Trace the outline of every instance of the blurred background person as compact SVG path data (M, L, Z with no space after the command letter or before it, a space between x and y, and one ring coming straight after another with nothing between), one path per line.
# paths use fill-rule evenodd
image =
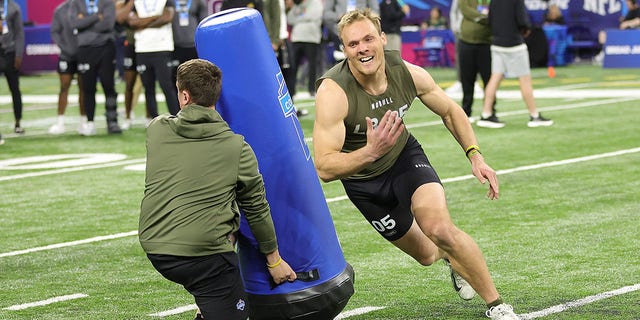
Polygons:
M470 122L474 122L472 115L472 108L474 100L474 94L476 90L475 85L478 74L479 74L485 88L491 75L491 53L490 49L491 39L491 30L488 23L488 12L489 0L459 0L458 5L463 17L460 27L460 34L457 42L458 46L458 61L463 94L461 106L467 115ZM492 120L497 118L495 115L495 101L494 103ZM483 89L478 89L481 93Z
M402 23L405 17L409 15L410 11L410 7L401 0L382 0L379 5L381 23L382 31L386 33L387 43L384 49L391 50L401 51L402 46L401 31Z
M544 24L552 24L565 25L565 22L564 17L559 7L555 4L550 4L547 9L544 16Z
M50 32L53 42L60 48L60 53L58 57L57 72L59 76L60 86L58 97L57 114L57 121L48 130L49 134L59 135L65 133L64 116L68 103L68 97L69 91L74 75L78 74L78 80L79 90L78 101L80 117L78 132L80 133L83 127L87 123L84 107L82 84L78 70L78 63L77 59L78 47L77 39L71 26L70 10L71 0L66 0L55 8L50 27Z
M128 18L132 11L134 4L134 0L118 0L116 3L116 22L124 32L124 37L122 45L122 58L123 76L125 84L125 119L121 127L124 131L130 128L135 117L133 110L137 104L139 96L142 90L142 86L140 78L136 68L136 60L134 32L133 28L128 23Z
M528 127L539 127L552 125L553 121L544 117L538 112L533 93L529 56L529 52L524 38L530 34L531 26L524 0L492 0L488 17L492 32L491 59L491 77L485 88L484 108L481 117L477 122L478 127L499 128L506 126L502 122L490 119L493 114L492 107L499 85L505 76L518 78L521 94L530 115Z
M11 92L15 122L14 131L17 134L24 134L24 130L21 126L22 112L23 112L22 95L20 89L19 76L25 44L25 39L21 9L13 0L4 0L4 4L2 8L0 31L0 43L1 47L0 58L0 71L4 73L6 79Z
M626 0L627 11L626 15L620 17L620 21L619 28L620 30L636 28L640 27L640 8L638 5L638 0ZM598 54L594 56L593 61L594 65L602 65L604 58L604 50L601 50ZM601 30L598 34L598 41L601 47L606 43L606 30Z
M322 38L322 23L323 5L321 0L285 0L285 4L288 9L287 16L287 21L291 27L290 37L292 45L292 73L296 76L294 85L289 88L290 95L295 98L297 90L297 85L300 81L302 77L299 73L302 65L306 60L308 73L307 80L307 88L308 92L311 97L315 97L315 81L317 77L319 61L320 45Z
M148 118L153 119L159 115L156 97L156 80L164 95L169 114L176 115L179 111L176 88L172 78L172 59L174 48L174 44L172 28L172 23L175 12L175 4L173 0L166 0L166 2L160 1L155 1L150 5L143 1L134 3L134 8L128 19L128 24L135 30L134 34L137 70L140 75L145 92L145 99Z
M342 45L338 32L337 27L338 22L344 14L352 10L369 8L374 12L378 14L380 13L379 4L379 0L324 0L322 28L326 31L326 36L328 44L332 44L335 49L331 58L336 61L344 60L345 57L341 47Z
M175 83L176 79L177 67L182 63L198 57L195 45L195 32L198 25L208 14L207 6L203 0L175 0L175 12L172 23L173 38L174 42L172 77L172 82Z
M448 27L448 23L446 17L443 16L441 8L437 6L435 6L430 9L430 13L429 17L427 21L428 28L433 29L447 29Z
M456 82L444 91L448 94L456 93L461 92L462 88L460 80L459 55L459 45L458 40L460 36L461 28L461 24L463 17L461 12L459 8L459 0L452 0L449 15L449 24L450 28L454 35L455 39L455 58Z
M107 127L108 134L118 134L122 132L117 121L117 94L115 88L115 1L97 1L93 2L85 1L72 1L71 10L72 27L77 30L78 50L78 69L81 75L82 87L84 94L84 102L87 119L87 124L80 130L81 135L90 136L97 134L94 120L96 105L96 86L99 78L105 97L105 103Z

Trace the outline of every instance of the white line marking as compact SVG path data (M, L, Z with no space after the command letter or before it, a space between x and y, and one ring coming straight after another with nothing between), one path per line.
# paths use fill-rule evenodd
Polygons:
M80 240L49 245L45 246L32 248L23 250L15 251L4 253L0 253L0 258L4 257L20 255L33 252L49 250L60 248L67 247L84 244L101 241L114 239L137 235L139 231L135 230L132 231L121 233L104 236L99 236L91 238Z
M538 311L530 313L520 315L521 319L533 319L546 316L564 311L572 308L581 306L592 303L597 301L615 296L624 294L640 290L640 284L635 284L635 285L623 287L618 289L594 295L581 299L558 305Z
M80 293L55 297L48 299L40 301L29 303L11 306L3 309L6 310L13 310L11 311L21 310L33 307L42 306L58 302L88 297L88 295Z
M131 159L133 160L128 160L108 163L104 164L100 164L69 168L50 170L43 171L33 172L22 174L3 176L0 177L0 181L6 181L47 175L70 172L79 171L90 169L96 169L117 166L125 165L138 164L147 161L144 159Z
M530 170L542 168L569 164L622 155L640 152L640 147L630 149L622 150L600 154L569 159L549 162L532 165L518 167L510 169L498 170L496 174L507 174L515 172ZM65 247L101 241L136 235L137 230L106 236L102 236L81 240L56 244L28 249L4 253L0 253L0 258L4 257L24 254L38 251L49 250L57 248ZM472 179L476 178L472 175L465 175L441 180L445 183ZM327 203L337 202L339 201L348 200L347 195L340 196L326 199Z
M197 310L198 308L196 304L192 304L190 305L184 306L169 310L161 312L150 314L149 315L149 316L156 317L164 317L183 313L188 311Z
M360 307L362 308L357 308L352 310L340 313L337 317L334 318L334 320L338 320L347 318L353 316L360 315L379 310L386 308L384 307Z

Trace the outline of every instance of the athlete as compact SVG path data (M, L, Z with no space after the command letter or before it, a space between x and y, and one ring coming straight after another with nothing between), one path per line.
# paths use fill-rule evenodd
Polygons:
M70 9L70 24L76 31L78 46L78 70L81 75L82 86L85 111L87 116L87 124L82 127L80 134L84 136L91 136L96 135L96 127L94 121L96 106L97 82L100 81L105 98L107 130L109 134L121 134L122 132L117 120L117 93L115 89L115 41L115 3L111 1L72 1Z
M131 14L133 10L134 0L118 0L115 5L116 7L116 20L117 28L124 32L124 39L122 39L123 57L122 63L125 85L125 120L121 127L124 130L128 130L132 126L135 115L133 110L137 103L142 87L141 81L137 71L134 35L135 31L128 23L128 18ZM150 23L154 20L151 18L147 18L144 23Z
M133 9L127 20L128 25L135 30L134 34L137 70L140 75L145 92L145 99L148 117L154 118L158 116L158 106L156 98L156 81L165 96L165 101L169 112L174 115L180 110L176 96L175 83L172 79L172 57L174 49L174 44L172 28L172 22L175 12L175 4L174 0L164 1L135 1Z
M57 7L54 11L50 29L51 37L54 42L60 49L57 71L59 75L60 89L58 97L57 120L49 129L49 133L55 135L65 133L64 116L68 103L68 94L74 75L78 75L79 96L78 98L80 118L80 122L78 132L82 133L87 120L84 108L83 97L82 81L78 72L78 47L77 38L70 23L69 9L71 4L71 0L66 0Z
M387 240L425 266L442 259L449 265L454 286L463 299L471 299L477 291L488 307L487 316L494 319L518 319L511 306L504 303L495 287L480 249L471 237L454 225L448 212L443 186L420 145L403 124L402 117L416 97L443 120L444 124L465 151L471 163L473 173L481 183L489 182L488 197L496 200L500 194L496 172L485 163L472 128L464 111L443 92L426 70L402 60L397 51L383 51L387 36L381 31L380 16L366 9L349 12L339 21L338 28L346 58L331 69L317 81L316 116L313 133L315 165L320 178L324 181L341 180L349 198L378 232Z

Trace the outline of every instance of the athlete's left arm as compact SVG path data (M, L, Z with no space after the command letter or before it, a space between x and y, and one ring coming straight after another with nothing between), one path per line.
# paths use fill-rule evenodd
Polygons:
M474 131L466 115L460 106L447 96L443 90L437 85L432 77L424 68L405 62L413 79L417 92L417 96L423 104L433 112L442 118L444 124L458 142L463 150L463 152L470 146L478 144ZM490 184L487 196L491 199L497 199L499 193L497 176L494 170L485 163L483 156L479 153L474 153L470 159L473 173L483 185L488 180Z
M475 135L466 115L461 107L445 94L445 92L437 85L432 77L424 68L405 62L411 74L417 90L417 96L424 105L440 117L445 125L462 147L464 149L471 145L477 145L477 141Z

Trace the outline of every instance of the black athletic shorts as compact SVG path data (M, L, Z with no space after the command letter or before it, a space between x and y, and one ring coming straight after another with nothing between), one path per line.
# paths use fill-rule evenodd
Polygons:
M76 74L78 71L78 63L76 59L70 59L59 57L58 60L57 68L57 72L60 74Z
M414 217L411 211L411 197L418 187L427 183L435 182L441 184L441 182L418 141L411 134L408 141L399 157L391 168L384 173L371 179L361 180L341 180L349 198L374 228L378 232L389 241L397 240L406 234L414 221Z
M135 46L127 41L125 41L125 43L123 47L123 66L124 70L135 71L137 66L136 61L136 57Z
M147 254L148 258L159 273L167 279L182 285L190 293L194 296L196 303L205 319L248 320L249 313L246 295L240 274L238 257L235 252L226 252L207 256L197 257L186 257L167 255Z

